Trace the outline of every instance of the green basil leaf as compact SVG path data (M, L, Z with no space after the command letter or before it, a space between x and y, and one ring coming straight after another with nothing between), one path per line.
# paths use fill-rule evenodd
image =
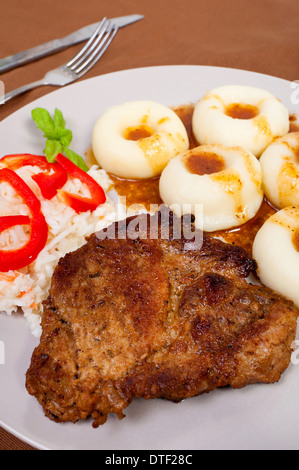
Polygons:
M59 152L63 154L76 165L84 171L88 172L88 168L82 157L70 149L68 149L73 137L71 130L65 128L66 122L61 111L57 108L55 108L54 115L54 120L45 108L34 108L31 113L36 126L44 132L44 137L47 139L44 151L48 161L51 163L55 162L55 158Z
M54 163L55 161L56 156L63 151L63 147L59 141L47 139L46 144L46 148L45 146L44 152L49 163Z
M36 124L37 128L41 129L45 134L47 137L47 132L54 131L55 131L55 125L54 121L47 110L43 108L34 108L31 113L33 119Z
M72 140L72 132L68 129L57 127L56 130L56 134L57 140L59 140L63 146L68 147L70 144Z
M59 140L59 136L57 136L57 131L55 130L50 129L46 129L44 133L44 137L51 140Z
M68 148L64 148L63 151L64 155L70 160L77 166L81 169L86 172L88 171L88 168L84 161L82 157L75 152Z
M55 128L65 128L65 125L66 123L62 113L59 109L55 108L54 116L54 120Z

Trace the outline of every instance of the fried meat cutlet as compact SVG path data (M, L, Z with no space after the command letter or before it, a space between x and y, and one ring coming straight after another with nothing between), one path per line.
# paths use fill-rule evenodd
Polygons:
M109 238L104 233L92 235L83 247L61 259L53 277L48 299L44 303L41 339L33 354L26 378L27 391L37 398L49 418L57 422L76 421L92 417L94 428L106 422L108 414L115 413L120 418L124 417L123 411L135 398L165 398L176 402L225 386L240 388L256 382L271 383L278 381L290 362L291 345L295 337L298 312L293 303L266 287L248 283L246 278L257 269L256 263L242 248L225 243L205 233L202 234L202 248L190 249L190 241L185 238L175 239L172 228L177 218L170 214L170 231L166 238L162 236L164 222L160 212L152 216L146 214L139 216L139 233L134 237L128 237L128 227L138 219L131 218L113 226L120 231L116 239ZM150 229L152 225L156 226L154 235ZM185 222L181 219L182 233Z

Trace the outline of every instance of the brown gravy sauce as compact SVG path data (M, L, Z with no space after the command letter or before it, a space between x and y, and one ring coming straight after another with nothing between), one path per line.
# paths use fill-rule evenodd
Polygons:
M253 242L258 231L262 226L267 219L277 211L272 207L268 201L264 198L261 206L256 216L242 225L238 227L229 230L225 230L214 232L213 233L214 236L220 237L229 243L241 246L246 249L248 253L252 254L252 248Z
M119 196L126 197L126 203L127 207L131 206L134 204L143 205L148 210L150 210L150 204L162 204L163 202L160 196L159 187L159 182L160 178L158 177L150 179L138 180L128 180L122 179L110 174L109 177L113 181L114 185L114 189L118 192Z
M294 233L292 240L294 246L297 252L299 252L299 229L297 229Z
M151 204L159 205L163 203L159 193L159 177L145 180L128 180L119 178L113 175L109 175L114 184L114 188L120 196L126 197L126 203L127 207L137 204L141 204L149 211ZM213 235L222 238L229 243L238 245L244 247L251 255L253 242L257 232L267 219L277 211L275 210L265 198L255 217L242 225L236 228L214 232ZM190 149L197 147L198 145L192 133L192 118L194 110L194 104L180 106L174 110L181 119L185 126L189 137ZM295 115L290 115L290 128L289 132L299 132L299 124ZM87 164L89 167L97 163L90 147L85 154ZM299 231L294 237L293 242L299 252Z
M154 131L148 126L144 125L140 125L140 126L133 127L129 127L125 132L124 138L127 140L138 141L139 139L149 137L153 135Z
M225 112L226 115L231 117L235 119L242 119L246 120L251 119L257 116L259 112L258 108L255 106L249 104L237 103L233 103L226 107Z
M198 151L194 152L187 156L185 160L185 164L190 173L201 175L211 174L216 173L222 171L225 167L225 163L222 157L214 153L202 151Z
M297 116L294 114L293 114L289 116L290 125L290 129L289 132L299 132L299 122L297 120Z

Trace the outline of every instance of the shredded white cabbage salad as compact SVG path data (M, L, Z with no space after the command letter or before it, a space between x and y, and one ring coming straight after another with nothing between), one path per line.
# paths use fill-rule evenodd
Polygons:
M30 325L33 334L38 337L41 333L40 322L43 307L42 302L47 298L52 276L60 258L84 245L88 236L107 227L112 223L125 217L126 211L125 207L120 205L117 199L110 190L112 183L105 171L94 165L87 173L100 184L106 193L107 199L106 203L100 206L93 212L76 213L73 209L61 202L57 196L50 200L44 199L37 184L32 180L31 175L41 172L39 168L29 166L20 168L16 172L27 184L40 200L43 213L46 219L49 231L47 244L33 264L19 270L6 273L0 273L0 312L5 312L10 315L21 308ZM8 183L0 183L0 200L1 216L8 215L29 215L28 207L23 203L21 198ZM0 249L17 249L26 243L27 238L26 227L16 226L0 234ZM72 193L88 197L90 191L77 179L69 179L63 189Z

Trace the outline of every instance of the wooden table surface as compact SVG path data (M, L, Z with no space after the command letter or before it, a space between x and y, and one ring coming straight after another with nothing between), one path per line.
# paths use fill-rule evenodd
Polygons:
M299 0L187 0L183 2L179 0L100 0L63 0L30 0L23 2L16 0L4 1L5 5L1 10L0 31L1 57L7 56L56 38L62 37L84 26L99 21L103 16L112 17L138 13L145 15L144 20L121 30L109 49L98 64L83 79L111 72L132 68L161 65L205 65L229 67L268 74L292 81L299 80L299 55L298 51L299 37L298 21L299 17ZM7 92L29 82L41 78L47 71L64 63L80 47L78 45L38 61L5 73L0 76ZM34 90L14 99L0 107L0 121L28 103L52 91L54 87L46 86ZM32 450L32 448L0 428L0 450Z

